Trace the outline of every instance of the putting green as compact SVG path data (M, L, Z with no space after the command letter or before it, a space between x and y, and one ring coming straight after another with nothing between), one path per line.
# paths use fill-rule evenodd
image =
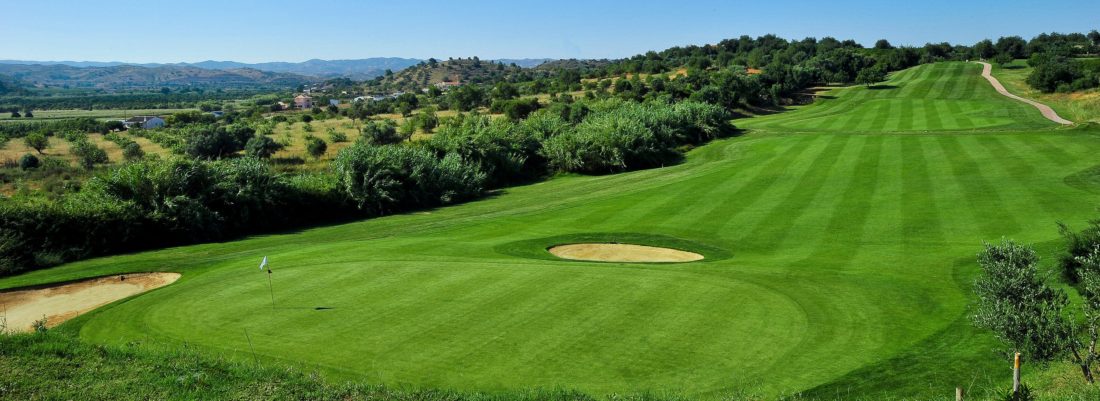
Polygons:
M89 341L118 344L135 341L185 343L235 358L249 358L246 328L261 358L315 367L331 377L391 384L487 391L535 387L568 387L599 394L667 391L709 397L744 390L770 394L797 392L942 396L960 383L1004 382L1004 368L991 352L991 336L972 329L965 319L981 241L1009 237L1040 244L1046 258L1058 236L1055 221L1074 223L1095 217L1100 194L1089 179L1068 179L1095 167L1100 135L1095 129L1055 129L1035 109L995 94L979 75L979 66L948 62L902 71L889 82L896 89L841 88L833 98L793 112L737 122L751 132L695 149L680 166L597 177L570 176L507 190L500 196L421 214L401 215L291 233L90 260L0 281L0 288L126 271L175 270L185 275L176 283L65 323ZM697 250L707 258L687 265L594 263L558 260L544 250L557 243L598 242L602 237L649 238L631 243ZM271 261L276 308L272 308L266 276L255 267L264 255Z

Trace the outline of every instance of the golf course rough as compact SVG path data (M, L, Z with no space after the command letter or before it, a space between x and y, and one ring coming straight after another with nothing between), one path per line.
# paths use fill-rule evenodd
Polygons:
M735 392L774 395L889 394L921 399L948 394L961 382L1005 384L1004 361L990 352L996 343L990 334L973 328L967 319L980 244L1006 237L1036 245L1049 262L1060 240L1055 222L1075 223L1095 218L1100 192L1081 189L1095 180L1069 177L1096 168L1100 132L1090 127L1059 129L1034 108L995 93L975 64L953 62L920 66L893 74L881 89L841 88L826 94L831 97L793 111L734 122L748 133L695 148L681 165L605 176L568 176L505 190L502 195L422 214L399 215L296 232L89 260L0 280L0 289L152 268L183 272L187 279L69 321L86 341L119 345L133 340L192 346L232 358L251 360L246 330L261 361L305 364L333 379L473 391L533 388L571 388L594 394L671 392L707 398ZM614 241L689 250L707 257L689 264L599 264L563 261L545 251L554 244L608 241L571 239L579 232L642 233L706 246L698 249L633 240ZM271 287L256 265L266 254L273 269Z

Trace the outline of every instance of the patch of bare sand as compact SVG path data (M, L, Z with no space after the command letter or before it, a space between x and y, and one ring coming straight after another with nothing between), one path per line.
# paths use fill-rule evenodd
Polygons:
M79 315L118 300L170 284L181 276L177 273L130 273L103 277L56 285L38 286L25 289L18 289L0 292L0 320L6 320L6 330L16 332L32 331L33 323L45 317L48 327L53 327Z
M580 243L555 246L548 249L551 254L564 259L588 261L615 262L669 263L674 262L690 262L704 259L703 255L695 253L673 249L640 245L609 243Z

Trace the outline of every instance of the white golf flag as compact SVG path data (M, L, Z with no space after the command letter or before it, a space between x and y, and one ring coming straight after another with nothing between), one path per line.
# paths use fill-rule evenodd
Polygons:
M266 255L259 266L260 271L261 269L262 271L267 264L268 262Z

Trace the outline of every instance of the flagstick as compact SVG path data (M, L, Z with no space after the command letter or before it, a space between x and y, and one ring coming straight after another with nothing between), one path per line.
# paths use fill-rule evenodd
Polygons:
M271 273L272 273L270 268L267 269L269 285L269 290L271 298L272 305L273 311L275 308L275 302L273 294L273 289L272 284Z
M248 333L247 329L244 329L244 332L248 341L250 348L256 364L259 365L258 357L257 356L254 350L254 348L252 342Z

